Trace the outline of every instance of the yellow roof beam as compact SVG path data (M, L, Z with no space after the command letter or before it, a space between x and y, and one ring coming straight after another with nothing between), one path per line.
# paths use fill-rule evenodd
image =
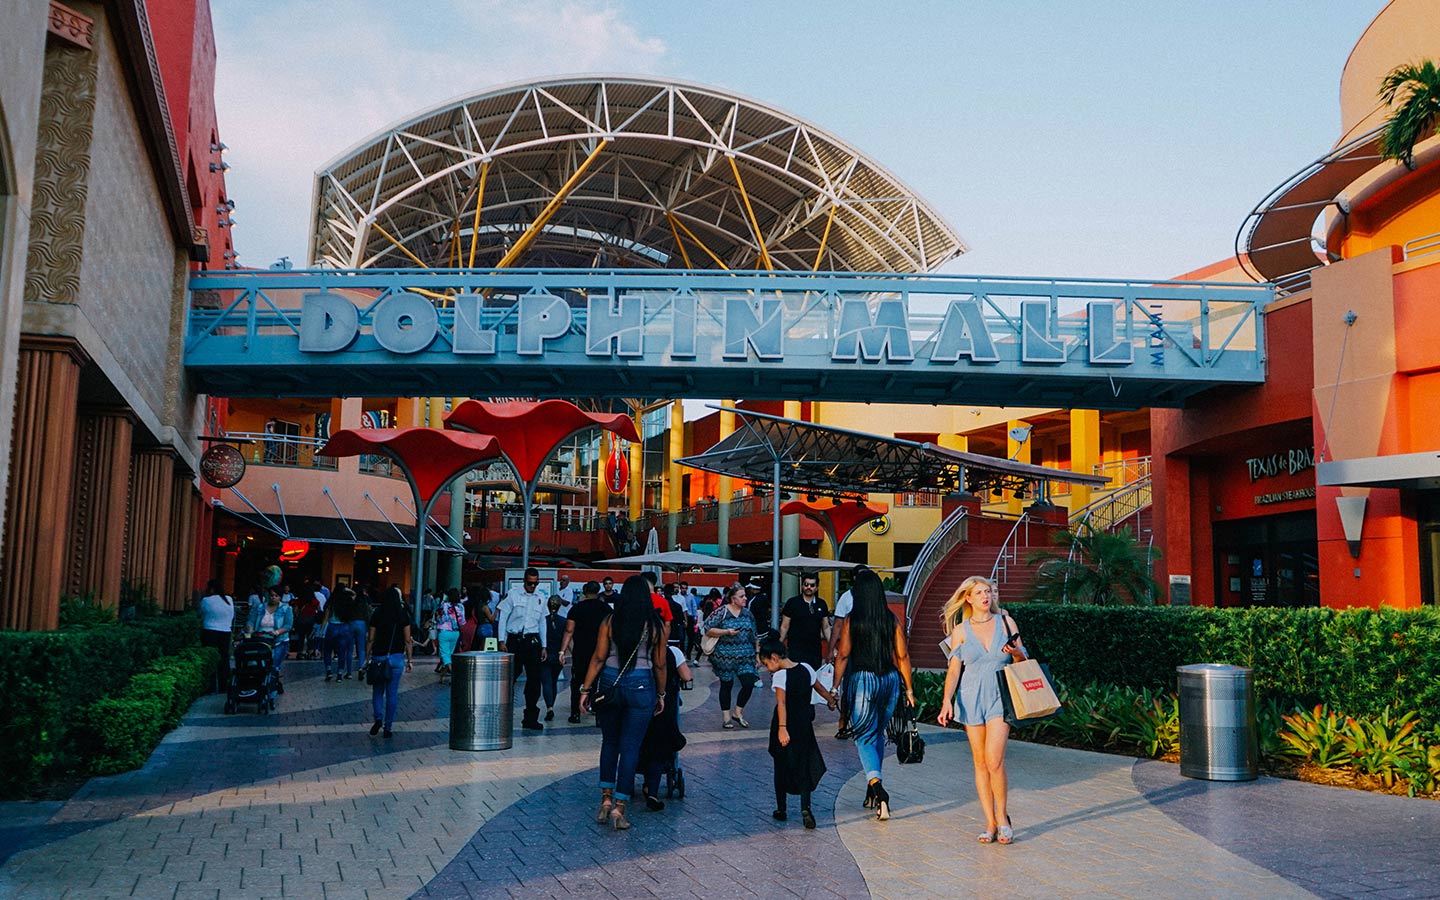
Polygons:
M728 270L728 266L697 237L679 218L667 213L673 224L677 226L713 260L721 269Z
M667 210L665 214L669 224L677 246L681 254L686 269L693 268L676 225L674 216Z
M393 244L397 248L418 265L423 268L430 268L422 260L401 243L378 223L372 221L371 225L376 230Z
M581 181L584 175L610 141L606 139L600 141L589 155L550 200L520 238L515 242L496 265L496 269L508 268L525 253L554 214L563 204L567 197Z
M733 156L726 156L736 182L759 249L760 260L767 271L773 271L773 267L757 220L737 165Z
M829 211L826 224L813 266L811 271L818 271L821 264L838 206L838 204L832 204Z
M478 242L478 231L481 215L488 171L490 165L488 161L482 164L477 192L475 211L472 226L472 235L470 243L467 268L474 268Z

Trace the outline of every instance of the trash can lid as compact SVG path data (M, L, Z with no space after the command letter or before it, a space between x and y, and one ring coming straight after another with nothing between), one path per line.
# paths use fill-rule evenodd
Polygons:
M1191 674L1206 677L1227 677L1236 678L1248 676L1251 672L1250 668L1225 664L1201 663L1178 666L1176 670L1180 674Z

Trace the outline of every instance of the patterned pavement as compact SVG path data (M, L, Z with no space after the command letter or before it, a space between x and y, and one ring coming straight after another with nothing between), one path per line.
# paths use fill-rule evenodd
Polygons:
M852 744L831 739L834 715L822 712L817 728L830 770L813 800L819 829L805 832L793 797L789 823L774 823L766 733L770 712L769 692L756 691L749 730L721 731L709 670L701 668L681 720L691 742L681 756L688 792L658 813L632 806L633 829L618 834L594 824L598 731L564 723L565 709L542 735L520 732L509 752L465 753L447 749L449 687L440 687L424 660L405 681L393 740L369 737L369 690L353 682L323 683L317 663L288 663L287 691L276 714L222 716L220 697L203 698L140 771L90 781L66 802L0 804L0 898L76 900L91 898L387 898L711 897L1302 898L1440 899L1440 804L1269 779L1249 784L1216 784L1182 779L1175 766L1015 742L1009 754L1017 844L981 846L968 747L960 733L927 729L928 751L923 765L885 767L896 816L882 824L859 806L865 789Z

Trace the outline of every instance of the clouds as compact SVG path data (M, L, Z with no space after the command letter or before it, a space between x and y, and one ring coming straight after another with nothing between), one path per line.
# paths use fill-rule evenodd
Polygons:
M221 139L229 145L227 187L239 207L236 247L243 265L262 266L285 254L299 265L307 261L313 171L369 135L418 111L510 81L589 72L654 73L667 55L664 41L642 33L615 4L560 0L438 0L401 4L372 0L348 0L340 4L293 0L261 4L219 3L213 6L217 48L216 95Z

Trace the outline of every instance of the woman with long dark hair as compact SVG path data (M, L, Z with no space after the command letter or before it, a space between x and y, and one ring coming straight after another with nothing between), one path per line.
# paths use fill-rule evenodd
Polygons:
M392 738L392 727L398 704L398 690L402 674L412 668L412 651L410 618L400 590L391 586L382 593L379 607L370 619L368 631L369 655L372 662L384 659L387 678L372 685L374 721L370 731L372 736L382 731L385 738Z
M877 819L890 819L890 798L881 781L887 728L898 702L903 681L906 702L915 705L911 666L902 626L886 604L884 587L876 574L867 570L857 574L851 590L854 604L838 643L835 665L835 682L843 685L843 703L849 714L849 724L868 782L864 807L877 809Z
M609 822L616 831L631 828L626 815L628 802L633 794L640 749L652 717L662 711L666 681L666 648L662 621L651 600L649 582L639 574L626 579L613 612L602 622L584 683L580 689L582 711L591 712L591 699L597 692L606 698L603 707L595 712L602 731L599 774L601 802L596 822Z

